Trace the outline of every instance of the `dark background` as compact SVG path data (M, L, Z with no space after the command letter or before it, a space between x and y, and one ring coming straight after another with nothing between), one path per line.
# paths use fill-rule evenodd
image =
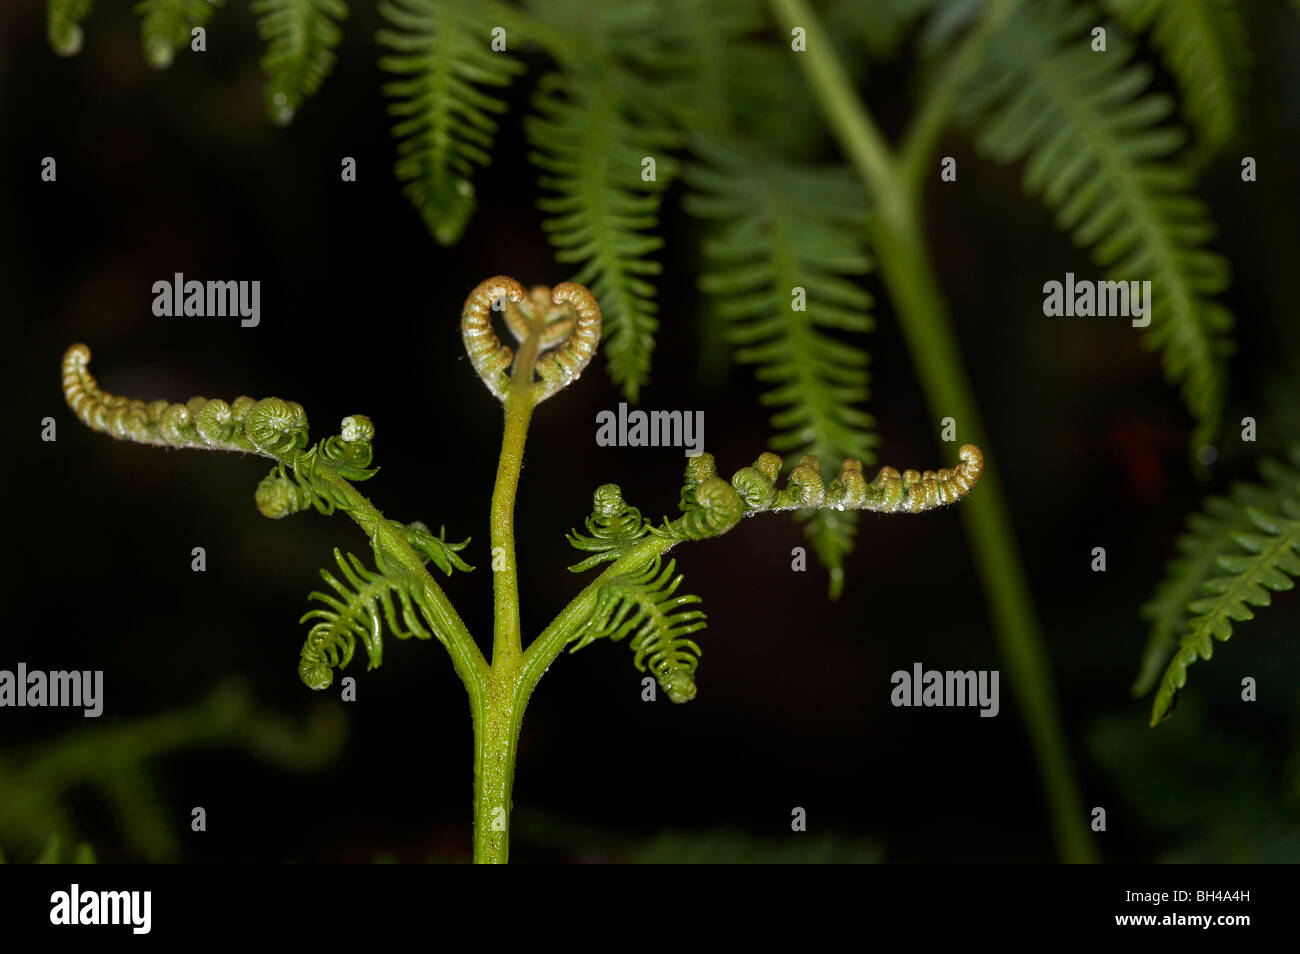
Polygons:
M366 542L349 520L308 514L269 522L251 504L266 461L116 443L83 427L63 404L57 366L68 343L89 343L102 387L146 399L282 395L306 406L317 439L350 412L373 417L380 474L363 489L391 517L445 526L479 570L445 586L485 649L492 620L486 517L500 436L500 409L470 369L459 340L458 312L468 290L493 273L549 285L571 276L546 245L520 122L543 60L514 86L490 169L476 176L480 208L458 247L437 247L395 183L371 8L355 3L335 72L285 131L266 120L255 21L239 3L217 11L204 55L182 52L166 73L146 65L129 5L100 4L80 56L62 60L45 45L42 4L7 0L0 10L0 302L5 342L6 625L0 628L0 668L105 669L106 722L190 702L226 674L243 673L264 705L297 714L320 702L295 676L306 599L336 546L363 554ZM1243 447L1231 425L1204 484L1187 467L1187 414L1127 322L1043 320L1041 283L1092 267L1019 187L1019 171L980 163L958 136L940 150L959 159L960 182L932 186L929 238L1001 471L1053 666L1086 806L1108 807L1105 859L1134 862L1194 850L1227 821L1242 838L1210 846L1218 860L1245 860L1296 834L1294 753L1300 657L1290 593L1194 670L1178 714L1163 728L1146 730L1149 701L1127 695L1147 631L1136 610L1160 576L1184 517L1204 493L1253 474L1258 451L1284 447L1293 413L1297 108L1300 19L1277 3L1252 15L1256 69L1241 141L1202 174L1235 279L1225 299L1238 319L1229 420L1260 419L1260 445ZM831 834L846 853L895 861L1046 861L1055 858L1036 765L1005 678L1001 714L890 707L890 673L899 668L1000 668L956 508L914 518L864 515L844 598L829 604L821 569L791 573L790 549L804 542L794 521L773 515L676 554L709 615L695 702L644 704L626 645L597 645L555 663L531 701L519 754L512 861L628 858L632 845L670 829L712 839L721 828L798 851L790 809L807 808L811 836ZM472 741L465 695L439 645L386 639L384 666L368 673L358 649L358 702L324 701L346 709L351 733L341 758L323 772L297 777L233 753L186 754L161 762L155 777L183 835L184 860L335 861L466 859L470 845ZM648 515L674 512L684 459L678 450L594 447L594 414L620 401L599 359L577 385L540 407L530 434L516 518L525 632L534 635L578 590L564 534L589 512L591 490L612 480ZM660 335L643 408L704 410L707 446L727 473L753 460L771 432L748 368L717 381L701 356L696 225L680 213L678 184L664 203ZM949 465L879 282L869 277L879 327L870 337L881 463L922 468ZM262 323L153 317L151 285L180 271L188 278L262 281ZM0 747L45 740L86 723L76 710L0 712ZM910 108L904 72L885 69L867 84L869 103L894 134ZM81 828L103 860L133 860L117 829L89 804ZM1278 806L1277 833L1255 832L1262 798ZM1192 792L1208 796L1167 823L1160 808ZM207 807L208 833L188 832L191 805ZM1260 701L1239 702L1241 676L1259 679ZM1257 157L1259 182L1240 182L1240 155ZM40 182L41 157L58 159L58 183ZM1108 572L1089 571L1092 547L1107 547ZM207 573L190 572L191 547L207 548ZM357 159L359 181L340 182L341 157ZM42 417L57 418L57 443L39 441ZM1207 762L1207 736L1227 754Z

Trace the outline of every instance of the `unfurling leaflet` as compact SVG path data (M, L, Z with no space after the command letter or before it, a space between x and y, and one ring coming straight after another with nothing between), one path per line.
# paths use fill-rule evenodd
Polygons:
M428 639L436 635L445 645L445 638L436 632L433 612L422 584L414 574L407 572L382 573L368 570L354 554L343 554L336 547L334 554L342 580L325 569L319 572L334 594L315 591L308 597L324 605L305 613L300 622L314 621L301 652L299 674L303 682L312 689L325 689L333 682L333 669L346 667L354 655L356 639L361 640L367 651L370 670L382 663L382 633L385 625L399 639L411 638Z
M650 531L638 510L625 502L620 488L614 484L606 484L598 487L593 496L593 513L584 520L589 536L573 531L566 538L574 548L594 554L568 568L572 572L583 572L603 562L616 560L633 545L643 539Z
M509 370L516 357L512 349L502 343L492 327L493 304L500 301L505 323L521 345L535 339L538 354L533 368L541 381L527 381L535 403L546 399L579 378L595 352L601 336L601 310L590 292L582 285L567 281L554 287L536 286L528 293L517 280L504 276L497 276L481 282L466 299L461 321L462 339L473 366L495 397L504 402L514 383Z
M274 397L260 400L242 396L229 403L195 396L183 404L159 400L149 402L104 392L87 368L92 354L85 344L73 344L65 353L62 365L62 381L66 403L89 428L119 439L160 446L251 452L279 460L288 459L308 443L307 417L301 405Z
M675 561L670 559L665 567L658 556L641 568L612 578L600 586L595 607L585 626L577 632L571 651L577 651L600 637L618 641L631 634L630 648L634 651L634 663L641 672L649 670L673 702L681 703L692 700L697 693L694 676L701 650L688 636L706 627L706 616L701 610L681 608L701 602L698 596L675 594L684 577L674 573Z

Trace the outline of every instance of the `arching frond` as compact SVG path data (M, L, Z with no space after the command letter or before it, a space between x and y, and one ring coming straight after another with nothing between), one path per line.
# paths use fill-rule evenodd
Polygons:
M477 204L471 179L475 166L488 166L497 124L492 115L505 112L506 104L483 89L507 87L526 67L508 50L492 50L493 29L499 27L510 33L509 26L463 0L391 0L378 6L391 28L379 30L376 40L394 52L380 58L380 69L402 78L385 83L382 91L394 100L387 109L400 120L392 127L398 142L397 178L406 184L404 192L420 213L433 237L443 246L458 242Z
M533 104L537 114L524 121L531 148L529 159L541 172L538 186L554 195L539 200L538 207L550 216L543 222L560 262L580 266L572 281L589 286L600 306L604 320L604 347L612 380L633 403L648 380L657 322L654 284L649 279L661 271L660 263L649 257L664 241L654 233L662 191L676 169L666 150L674 140L646 111L638 111L626 85L632 79L610 70L603 72L552 73L542 78Z
M860 407L869 395L868 356L859 343L831 333L859 334L871 329L871 296L850 279L872 267L862 239L866 200L855 180L845 172L779 163L721 140L700 138L691 143L701 161L688 167L684 177L693 190L685 202L690 214L717 223L717 232L704 245L708 265L699 285L711 298L711 307L730 322L737 361L756 365L755 377L769 385L762 402L780 409L771 421L778 430L770 444L794 462L807 453L826 459L854 458L869 466L875 459L874 419ZM843 559L852 550L854 515L828 511L812 516L806 530L820 558L830 571L832 597L843 588Z
M315 94L332 69L336 58L334 51L343 36L338 22L347 17L348 9L343 0L255 0L250 9L261 16L258 22L259 35L267 44L267 51L261 62L267 77L265 92L266 105L271 118L280 125L287 125L307 98Z
M1227 261L1204 247L1213 230L1205 204L1191 195L1191 174L1172 157L1186 137L1180 129L1162 124L1174 107L1169 96L1145 92L1153 76L1149 66L1130 63L1133 45L1113 31L1104 53L1091 50L1088 31L1096 24L1096 11L1087 6L1071 7L1062 0L1043 0L1022 6L990 40L985 61L962 107L967 117L975 119L977 145L982 153L1004 163L1026 160L1025 187L1057 212L1056 220L1116 280L1152 281L1145 344L1162 350L1167 379L1178 386L1198 425L1193 439L1196 446L1211 441L1219 426L1226 387L1225 357L1230 351L1231 314L1213 298L1228 286Z
M217 7L222 6L222 0L142 0L134 9L141 17L141 35L146 59L154 68L163 69L171 65L177 50L189 47L195 27L206 27Z
M1246 73L1250 60L1241 6L1237 0L1103 0L1103 6L1134 32L1149 32L1153 44L1160 50L1165 64L1177 81L1183 96L1183 112L1207 149L1216 149L1229 142L1237 130Z
M1290 590L1300 570L1300 476L1293 470L1275 468L1264 473L1272 488L1238 489L1229 501L1207 505L1207 515L1199 524L1200 533L1188 548L1192 557L1205 557L1224 524L1233 527L1225 530L1233 545L1213 557L1214 566L1198 589L1199 597L1187 603L1188 621L1159 684L1153 706L1151 725L1155 725L1170 712L1177 693L1186 685L1187 667L1199 659L1211 659L1214 640L1226 641L1233 635L1234 625L1254 618L1252 607L1270 606L1270 592ZM1173 573L1189 577L1204 571L1202 561L1193 559L1172 566ZM1300 452L1292 452L1293 459L1300 463ZM1226 571L1227 575L1211 576L1214 571ZM1246 526L1240 528L1244 514Z
M689 636L705 628L706 615L698 609L683 609L701 601L698 596L676 594L684 576L674 575L675 561L670 559L665 566L657 557L639 569L613 578L600 586L595 607L585 626L578 631L571 651L577 651L600 637L618 641L631 634L630 647L634 653L634 663L641 672L649 670L673 702L685 702L694 698L697 690L694 679L700 648Z

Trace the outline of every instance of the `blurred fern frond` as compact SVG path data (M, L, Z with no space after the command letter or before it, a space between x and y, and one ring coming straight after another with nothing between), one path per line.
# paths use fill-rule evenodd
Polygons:
M141 17L141 33L146 59L155 68L164 69L170 66L177 50L190 46L194 28L205 27L223 0L142 0L134 9Z
M871 329L871 296L851 279L872 268L862 237L867 204L858 184L847 172L776 162L721 139L699 137L691 143L699 161L687 167L685 178L692 191L685 200L688 213L717 224L717 232L705 243L706 267L699 286L710 296L711 307L730 324L729 336L738 361L756 366L755 377L769 386L761 401L780 410L770 419L777 432L769 443L793 462L808 454L830 461L852 458L870 466L875 460L874 418L859 407L869 396L868 354L852 339L830 333L863 334ZM843 559L852 550L856 513L821 510L809 519L807 532L821 561L829 568L832 597L843 589Z
M1191 532L1179 542L1186 557L1171 564L1169 576L1145 610L1156 622L1155 633L1165 633L1176 619L1184 628L1160 680L1153 705L1151 722L1153 726L1170 713L1178 692L1186 685L1187 667L1199 659L1211 659L1215 640L1226 641L1233 635L1234 624L1254 619L1253 608L1271 605L1270 593L1292 589L1300 568L1300 472L1267 463L1261 467L1267 487L1254 485L1235 488L1229 499L1210 498L1203 514L1188 521ZM1185 607L1186 621L1178 620L1174 599L1192 595ZM1300 465L1300 448L1292 449L1292 460Z
M1088 37L1097 15L1090 5L1073 6L1062 0L1022 5L990 39L987 56L966 95L961 112L974 127L980 152L1004 164L1026 160L1024 186L1056 211L1056 222L1116 280L1151 280L1144 344L1162 350L1166 378L1178 387L1197 424L1193 446L1210 443L1218 429L1226 392L1226 357L1231 351L1232 314L1214 299L1230 282L1227 261L1203 246L1214 232L1206 206L1191 194L1192 174L1173 157L1186 138L1182 129L1162 123L1175 108L1170 96L1146 92L1154 73L1148 65L1131 63L1133 44L1112 32L1105 53L1092 51Z
M442 246L458 242L476 206L472 177L475 166L487 166L498 125L493 116L505 112L506 102L484 91L507 87L526 67L508 52L492 50L493 28L508 28L473 5L455 0L385 0L378 8L391 27L379 30L377 41L394 52L380 58L380 69L400 78L386 82L382 91L393 100L387 109L399 120L391 130L398 141L397 179L405 183L405 194L420 213L431 234Z
M258 21L259 36L267 43L267 51L262 60L262 66L267 75L265 98L269 116L280 125L287 125L307 98L314 95L333 68L336 58L335 51L343 35L338 22L346 18L349 10L343 0L256 0L249 9L261 15Z

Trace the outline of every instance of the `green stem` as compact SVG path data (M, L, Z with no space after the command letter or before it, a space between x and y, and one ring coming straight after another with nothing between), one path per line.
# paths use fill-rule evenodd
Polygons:
M988 464L979 489L961 507L976 564L994 620L996 637L1038 760L1059 852L1069 862L1097 861L1096 849L1086 832L1083 810L1055 699L1053 679L1015 541L996 466L959 351L949 314L920 231L920 189L909 192L903 172L838 62L833 47L805 0L771 0L774 11L787 28L804 27L809 51L797 55L832 130L877 206L871 236L880 266L932 413L937 418L950 415L960 421L965 439L985 447ZM935 141L947 108L922 109L924 124L913 134L907 167L921 168L920 149Z

